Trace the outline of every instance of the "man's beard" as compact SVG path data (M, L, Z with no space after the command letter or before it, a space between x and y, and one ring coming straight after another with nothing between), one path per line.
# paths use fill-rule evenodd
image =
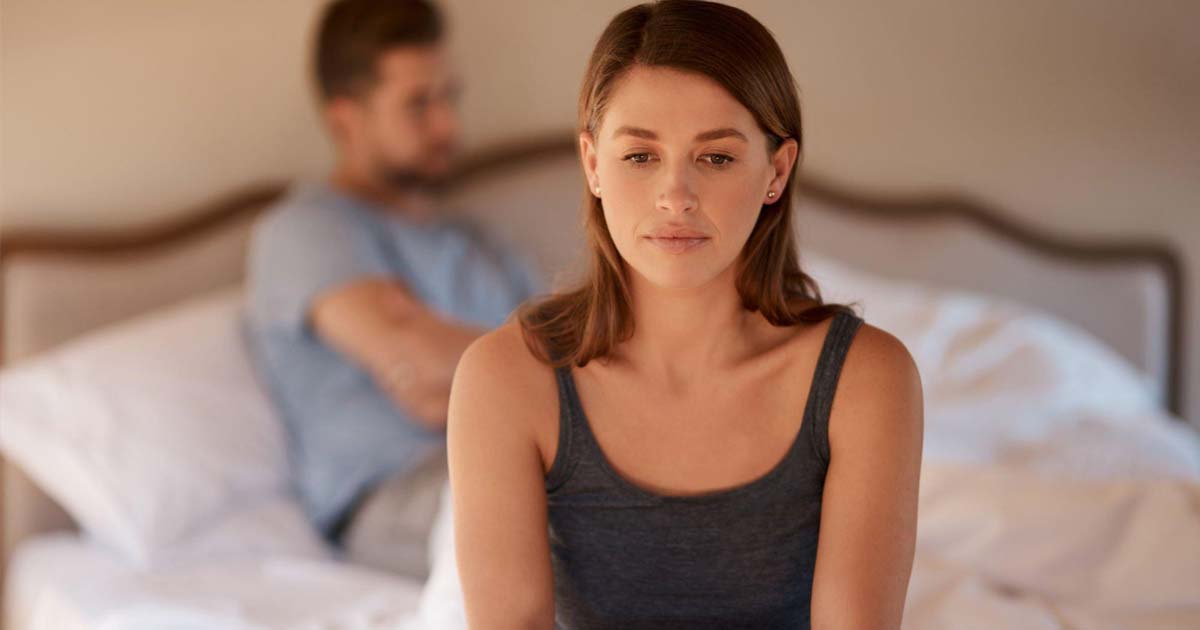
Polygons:
M393 193L406 194L417 192L432 194L439 194L444 192L452 176L452 168L447 168L444 172L434 173L409 166L400 166L392 164L381 163L375 168L377 181ZM451 154L451 148L447 147L436 149L429 153L448 162Z

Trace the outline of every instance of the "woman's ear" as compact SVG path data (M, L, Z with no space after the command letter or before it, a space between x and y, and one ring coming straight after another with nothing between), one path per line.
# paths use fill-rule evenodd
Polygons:
M795 138L786 138L774 152L771 159L772 169L772 177L764 197L764 203L769 204L779 200L788 183L788 179L794 166L799 158L799 146Z
M593 136L590 132L584 131L579 134L579 142L581 161L589 189L593 195L600 196L600 185L597 172L597 158L595 142Z

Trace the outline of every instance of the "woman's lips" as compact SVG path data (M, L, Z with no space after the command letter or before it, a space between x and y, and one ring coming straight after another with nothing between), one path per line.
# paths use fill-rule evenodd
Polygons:
M683 253L691 251L706 244L710 239L706 237L678 236L669 236L665 237L657 236L649 236L645 239L657 247L669 253Z

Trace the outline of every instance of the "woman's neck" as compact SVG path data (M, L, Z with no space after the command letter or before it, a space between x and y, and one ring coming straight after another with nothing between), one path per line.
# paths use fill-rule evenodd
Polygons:
M735 265L731 265L727 270L703 286L683 289L665 289L654 285L635 272L630 272L632 299L631 305L635 328L632 337L618 346L615 356L652 379L683 386L702 378L705 372L736 363L746 355L757 315L744 308L734 283Z

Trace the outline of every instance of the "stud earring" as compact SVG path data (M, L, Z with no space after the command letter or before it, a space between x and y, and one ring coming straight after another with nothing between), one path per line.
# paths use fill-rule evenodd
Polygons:
M776 194L774 191L768 191L767 195L769 199L770 198L774 198Z
M596 195L600 195L601 193L601 189L598 185L595 189L595 193Z

